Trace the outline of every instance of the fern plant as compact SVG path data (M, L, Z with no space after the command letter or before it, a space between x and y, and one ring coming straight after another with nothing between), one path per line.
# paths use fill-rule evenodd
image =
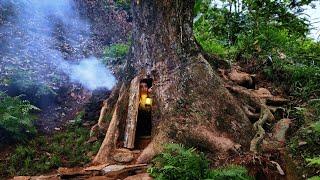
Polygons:
M153 161L153 167L148 169L149 174L159 180L176 180L180 179L189 180L204 179L206 175L208 167L208 162L202 153L197 155L196 149L192 148L186 149L183 145L175 144L167 144L163 153L156 157Z
M315 166L320 167L320 155L319 157L311 158L307 158L306 161L307 161L309 166Z
M153 166L148 169L148 173L156 179L159 180L190 180L205 179L226 180L224 179L233 180L243 180L254 179L249 176L247 171L244 167L238 166L233 165L218 169L213 170L209 170L209 162L205 157L203 153L198 154L195 148L191 148L187 149L182 145L178 144L166 144L165 147L164 152L158 156L153 160Z
M2 128L9 133L14 140L23 141L30 135L34 134L36 131L33 122L35 119L35 117L31 112L35 110L39 110L39 109L28 102L28 101L20 99L20 96L12 97L9 96L3 92L0 91L0 127Z
M314 176L307 179L308 180L320 180L320 176Z
M254 179L248 175L248 173L247 169L241 166L233 165L231 165L229 166L212 170L208 173L207 179L218 180L226 180L224 179L233 180L247 180Z

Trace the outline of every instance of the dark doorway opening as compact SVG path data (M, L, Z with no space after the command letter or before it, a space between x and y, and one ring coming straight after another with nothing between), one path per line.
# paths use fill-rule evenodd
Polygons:
M152 127L152 107L151 91L153 80L150 78L145 78L147 79L142 79L140 82L139 90L140 94L139 106L138 113L136 130L135 139L136 139L135 143L135 147L138 149L142 149L146 147L150 141L151 137Z

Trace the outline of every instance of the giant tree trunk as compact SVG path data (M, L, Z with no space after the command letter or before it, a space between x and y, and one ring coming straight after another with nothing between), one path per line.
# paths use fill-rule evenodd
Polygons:
M154 156L162 151L163 144L173 142L186 144L204 149L216 155L225 155L241 146L243 150L248 150L254 133L251 123L237 102L224 86L220 78L200 53L194 39L192 29L194 0L133 0L131 4L133 13L133 43L131 51L132 56L128 62L129 66L135 70L133 77L150 75L153 80L153 94L155 102L152 120L153 125L152 134L152 141L143 151L137 161L140 163L150 161ZM102 155L104 150L102 146L96 158L96 162L104 162Z

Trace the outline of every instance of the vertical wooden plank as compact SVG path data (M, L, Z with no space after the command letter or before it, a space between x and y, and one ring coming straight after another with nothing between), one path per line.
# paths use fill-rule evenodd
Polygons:
M128 110L128 114L126 122L126 129L124 139L124 147L131 149L134 148L135 137L137 122L138 111L139 105L139 90L140 80L140 76L137 76L131 81L129 99Z

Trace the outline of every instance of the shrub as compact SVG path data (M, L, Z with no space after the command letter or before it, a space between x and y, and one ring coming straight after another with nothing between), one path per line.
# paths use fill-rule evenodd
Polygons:
M29 135L31 135L35 134L36 130L34 125L33 122L36 118L35 117L32 113L33 110L39 110L39 109L31 104L27 101L25 100L21 100L19 96L13 97L11 97L0 91L0 126L6 131L11 134L13 139L16 140L21 141L25 141Z
M58 132L51 137L43 136L39 136L28 142L28 144L22 144L17 146L17 147L2 166L0 166L0 174L8 175L12 176L15 175L33 175L41 173L45 173L55 168L62 166L71 167L85 165L90 161L91 155L96 154L100 148L101 142L100 140L93 143L85 143L89 138L90 129L85 128L80 126L76 124L69 126L66 130L62 132Z
M320 165L320 124L320 104L319 100L314 100L309 102L308 106L301 108L303 112L303 117L305 123L294 135L290 140L289 144L289 149L292 155L299 161L301 170L308 176L319 175L319 173L317 169Z
M29 95L29 94L35 96L32 98L36 99L39 99L44 96L56 96L57 94L54 90L45 83L39 81L33 78L33 74L29 73L31 72L26 72L20 71L18 72L16 72L11 78L10 86L11 86L17 89L17 91L22 92Z
M153 160L153 166L147 170L149 174L157 179L162 180L183 180L210 179L237 179L235 180L253 179L247 174L247 170L243 167L233 165L213 170L209 170L209 162L205 157L203 153L198 154L195 148L191 148L187 149L182 145L176 144L166 144L163 152Z
M109 46L107 46L104 50L104 56L108 58L122 58L127 55L128 51L129 53L129 47L131 47L127 44L121 43L116 43L114 44L113 44Z
M320 180L320 176L313 176L313 177L306 179L309 180Z
M187 179L193 180L198 179L203 179L206 175L208 167L208 162L205 158L203 154L197 154L194 148L187 149L183 146L178 144L167 144L163 153L156 157L153 161L154 166L148 169L149 174L157 179Z
M313 158L306 158L306 162L307 161L309 166L315 166L320 167L320 157L317 157Z
M130 8L130 0L115 0L116 6L117 8L122 9L129 12Z
M106 47L105 46L104 53L104 60L103 60L106 65L114 65L123 63L125 61L123 61L125 57L128 53L129 51L130 45L128 42L127 44L123 43L114 43L116 44L112 44Z

